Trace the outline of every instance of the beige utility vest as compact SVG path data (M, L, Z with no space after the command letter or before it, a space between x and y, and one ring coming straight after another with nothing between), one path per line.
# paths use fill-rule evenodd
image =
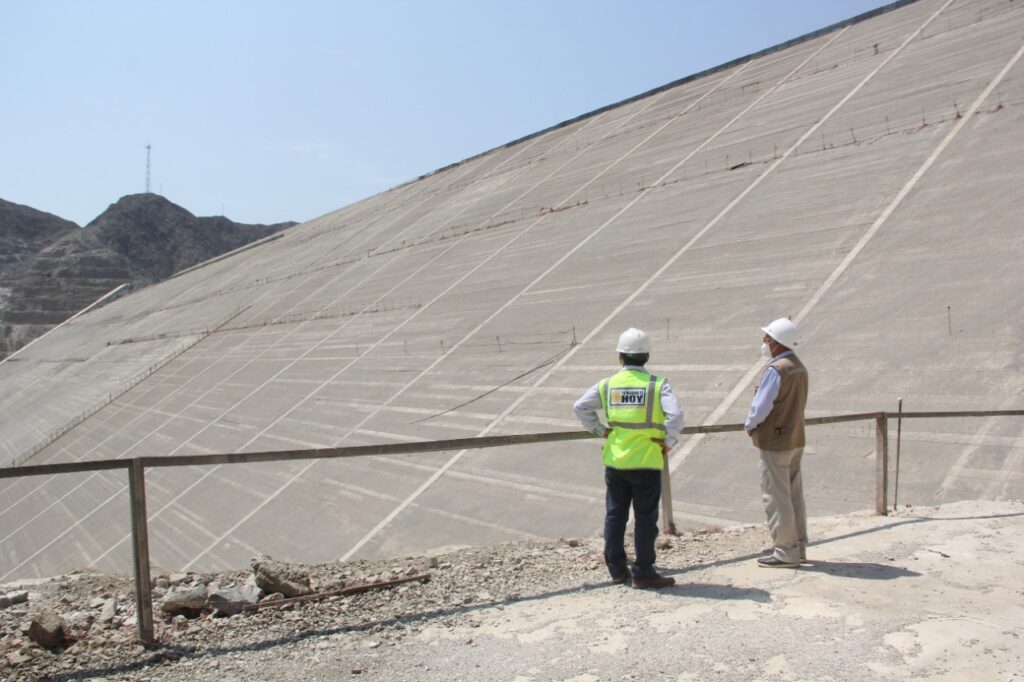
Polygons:
M768 365L778 372L781 380L778 394L766 419L750 434L754 445L762 450L779 451L805 447L805 436L804 413L808 392L808 373L805 367L795 355L789 356L772 360Z

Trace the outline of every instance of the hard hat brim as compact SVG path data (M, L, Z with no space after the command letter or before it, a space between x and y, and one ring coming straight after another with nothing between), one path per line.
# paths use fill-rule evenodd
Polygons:
M793 340L788 343L778 338L776 335L772 334L768 327L762 327L761 330L763 332L775 341L780 344L787 348L791 349L799 345L799 340Z

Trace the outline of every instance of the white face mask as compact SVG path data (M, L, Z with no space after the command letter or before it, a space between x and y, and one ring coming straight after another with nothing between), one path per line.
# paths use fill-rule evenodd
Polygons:
M771 358L772 354L769 346L767 343L763 343L760 349L760 353L761 357L766 358Z

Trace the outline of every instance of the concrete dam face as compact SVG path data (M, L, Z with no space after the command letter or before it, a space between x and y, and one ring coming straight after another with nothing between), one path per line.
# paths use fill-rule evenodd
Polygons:
M801 327L800 357L811 373L808 417L903 409L920 411L1017 409L1024 405L1024 241L1019 224L1024 211L1024 2L921 0L898 4L607 107L429 174L105 305L77 318L0 364L0 456L3 466L364 445L579 429L570 406L583 391L617 368L616 338L628 326L646 330L653 340L650 369L669 378L691 425L743 422L759 373L760 326L790 315ZM150 469L145 477L153 567L176 571L239 568L260 552L293 562L407 555L460 545L595 534L602 521L604 493L599 441L585 440L476 450L291 462ZM127 477L120 470L0 479L0 581L86 569L124 572L132 567ZM982 417L905 420L902 425L899 502L917 506L970 498L1007 499L1024 497L1024 420ZM676 524L685 527L762 521L756 452L742 432L682 437L669 462ZM811 516L873 508L875 424L865 421L809 427L803 476Z

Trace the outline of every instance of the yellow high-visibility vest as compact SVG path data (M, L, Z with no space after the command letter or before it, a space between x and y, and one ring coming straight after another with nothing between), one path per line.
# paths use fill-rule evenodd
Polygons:
M617 469L663 469L663 457L660 443L666 437L665 416L659 399L664 379L642 371L632 370L623 370L609 378L602 380L599 389L603 409L611 431L603 447L603 461L606 466Z

